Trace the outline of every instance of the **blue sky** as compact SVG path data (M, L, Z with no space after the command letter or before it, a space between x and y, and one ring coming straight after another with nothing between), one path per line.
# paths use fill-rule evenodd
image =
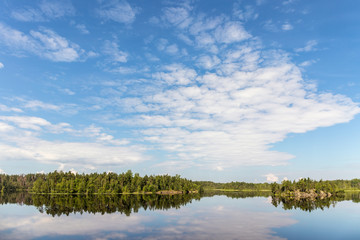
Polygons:
M142 174L178 174L196 180L261 182L304 177L319 179L348 179L359 177L360 153L358 145L360 137L359 101L360 5L357 1L303 1L299 0L215 1L94 1L12 1L0 0L0 172L11 174L60 170L82 172L106 171L123 172L129 169Z

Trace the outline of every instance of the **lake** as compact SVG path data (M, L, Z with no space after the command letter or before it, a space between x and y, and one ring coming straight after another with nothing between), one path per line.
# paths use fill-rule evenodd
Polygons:
M51 195L12 194L0 196L0 239L138 239L360 239L360 214L359 193L348 194L340 199L325 199L317 201L297 201L282 199L274 199L267 193L214 193L178 195L169 196L149 195L125 195L121 196L97 195L93 196Z

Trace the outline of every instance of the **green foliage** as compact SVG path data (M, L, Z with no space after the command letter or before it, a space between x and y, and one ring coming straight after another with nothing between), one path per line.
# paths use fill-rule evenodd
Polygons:
M316 181L309 178L302 178L301 180L295 181L284 180L281 184L273 183L271 185L272 193L275 195L279 194L284 195L292 195L296 192L303 193L314 193L318 194L323 193L330 193L333 195L339 195L344 193L344 187L349 189L350 185L352 190L355 190L355 188L360 189L360 185L354 184L359 179L350 180L346 180L322 181L324 180Z
M182 178L178 175L174 176L164 175L153 176L155 175L141 177L138 173L134 174L129 170L125 173L118 174L114 173L108 173L74 174L70 172L57 172L57 171L46 174L11 175L0 174L0 188L2 193L8 193L18 191L27 191L37 193L56 193L79 194L114 194L125 193L144 192L171 191L173 190L187 192L200 190L200 186L189 180Z
M267 190L271 190L271 184L267 183L252 183L240 182L220 183L216 183L209 181L196 181L195 183L201 186L203 189L208 190L220 189L227 190L235 190L242 191L247 190L256 191Z

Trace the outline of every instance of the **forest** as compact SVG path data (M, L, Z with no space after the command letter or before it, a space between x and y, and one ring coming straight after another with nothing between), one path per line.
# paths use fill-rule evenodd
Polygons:
M105 173L76 174L69 172L56 171L45 174L42 173L14 175L0 174L0 189L2 194L16 192L45 193L88 194L110 194L133 193L183 193L209 191L213 190L234 191L270 191L275 195L290 195L296 192L311 192L318 193L322 192L334 194L339 194L345 190L360 190L360 179L344 180L324 180L316 181L309 178L304 178L297 181L284 180L281 184L275 183L252 183L240 182L218 183L210 181L194 181L183 178L178 175L173 176L165 175L146 175L142 177L137 173L133 174L131 170L126 171L128 172L118 174L113 172Z
M335 195L339 195L343 194L345 190L360 190L360 179L344 180L321 180L317 181L309 178L303 178L296 181L284 180L281 184L275 183L275 182L271 184L271 190L274 195L291 196L297 193L304 193L311 194L315 196L320 194L321 195L328 196Z
M56 193L79 194L109 194L132 193L182 193L197 192L201 191L201 186L196 184L190 180L180 177L180 175L173 176L165 175L154 175L141 177L138 173L133 174L130 169L125 173L118 174L116 173L106 173L76 174L69 172L56 171L45 174L39 173L35 174L17 175L10 175L0 174L0 185L1 193L8 193L25 191L35 193Z
M265 190L270 191L271 189L271 184L267 183L255 183L237 182L221 183L217 183L210 181L195 181L195 183L201 186L206 190L229 190L234 191L232 190L239 191L263 191Z

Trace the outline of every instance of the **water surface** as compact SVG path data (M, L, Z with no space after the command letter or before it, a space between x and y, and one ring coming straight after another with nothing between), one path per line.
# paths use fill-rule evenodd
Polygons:
M140 195L100 196L39 195L17 194L1 196L0 215L0 239L359 239L360 233L360 206L358 202L358 194L341 199L332 199L317 203L305 202L294 204L283 199L272 199L268 194L244 193L227 193L223 195L213 193L204 195L144 196Z

